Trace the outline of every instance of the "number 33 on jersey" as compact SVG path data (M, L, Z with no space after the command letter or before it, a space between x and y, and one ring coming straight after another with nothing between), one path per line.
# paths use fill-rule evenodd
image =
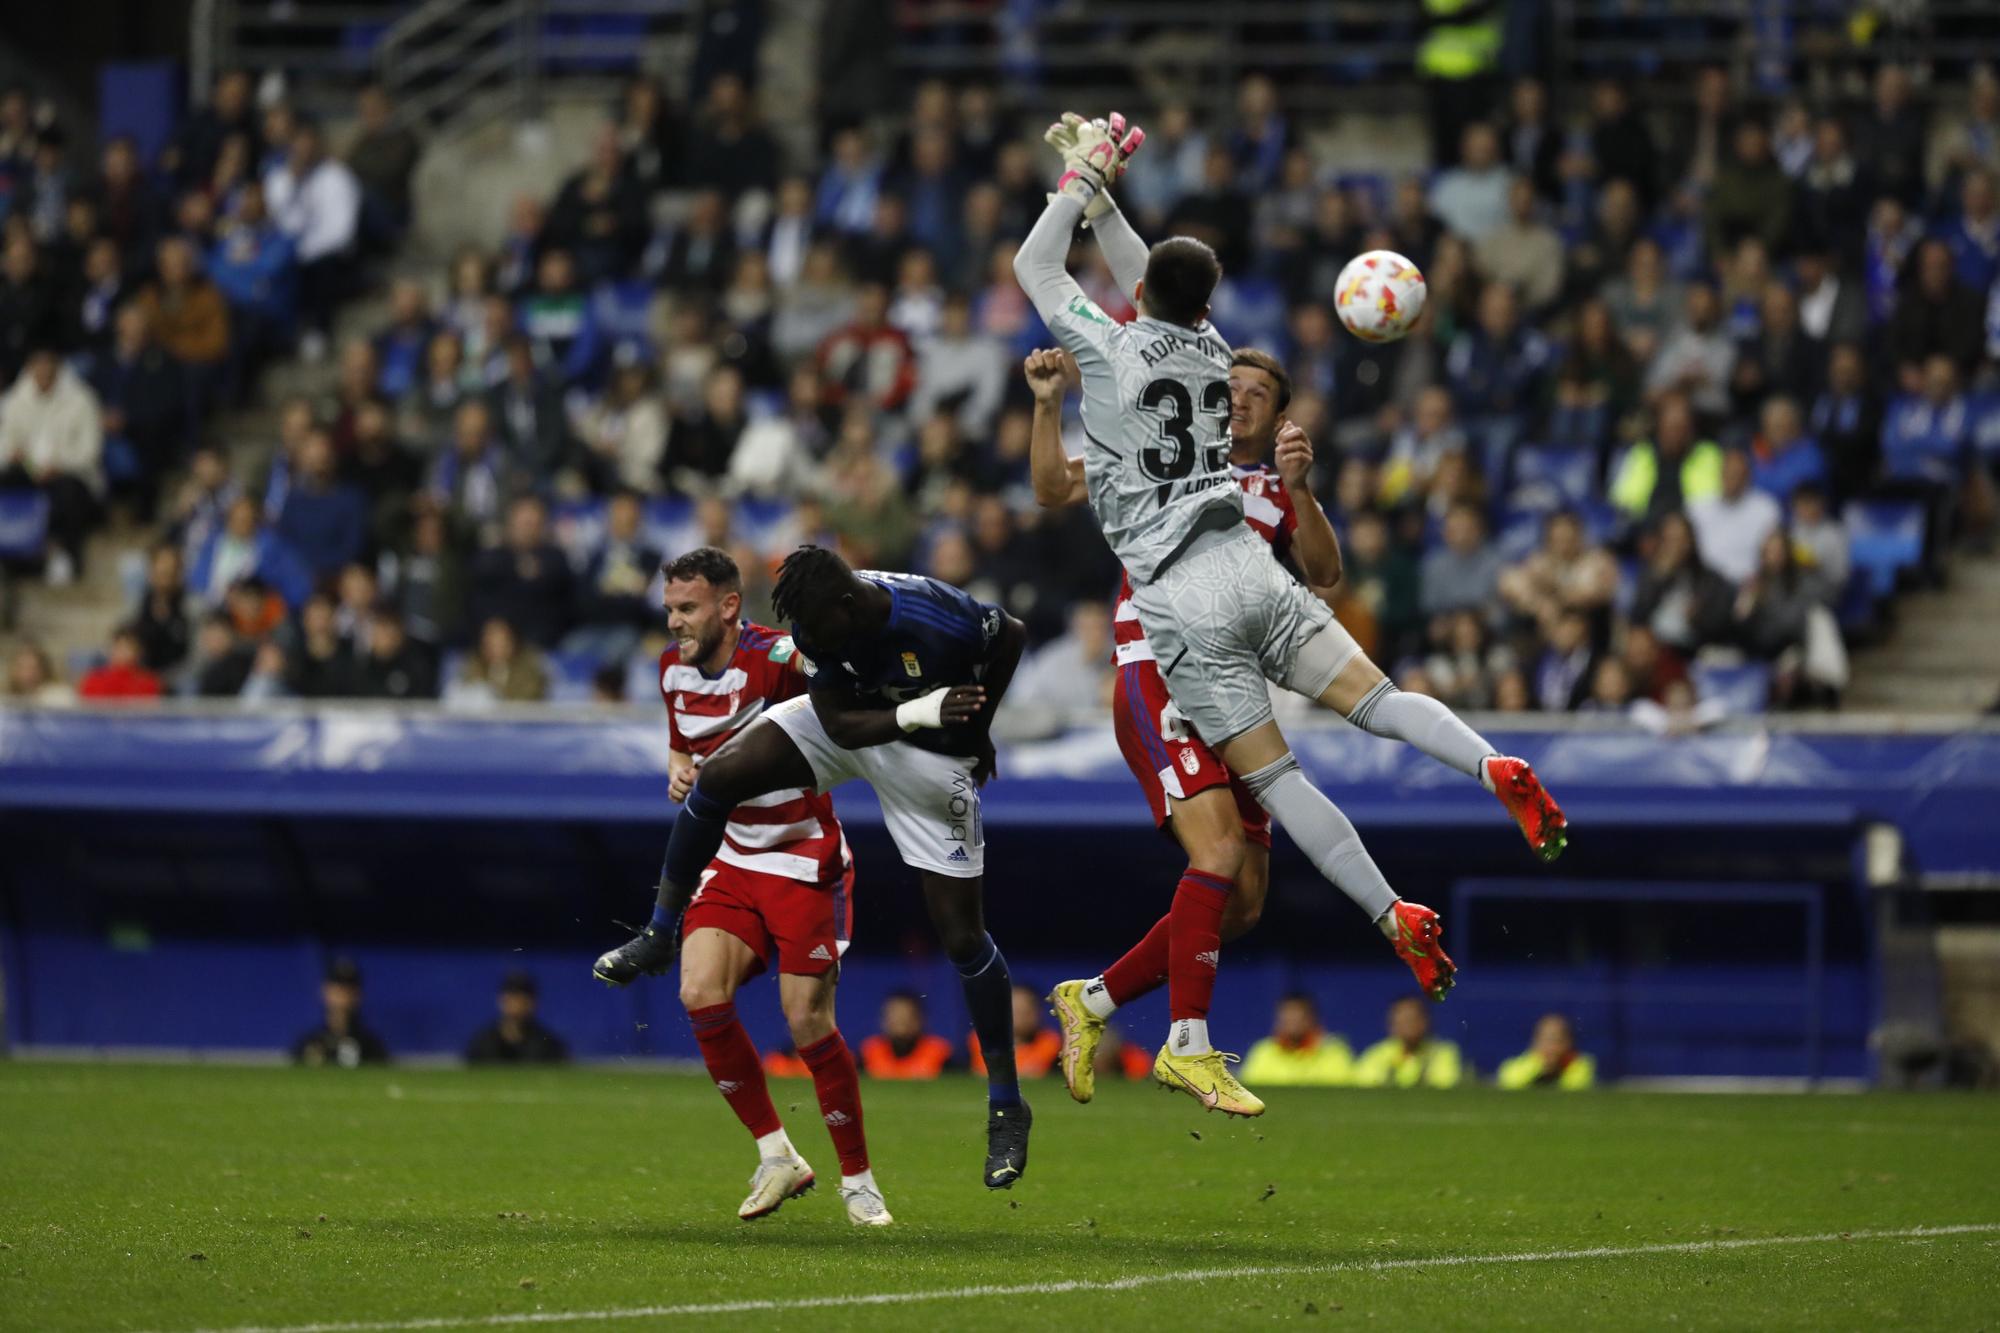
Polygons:
M1242 493L1231 477L1228 460L1231 350L1206 320L1193 329L1142 316L1120 326L1080 293L1049 321L1051 332L1083 369L1082 419L1086 436L1086 476L1090 503L1107 538L1134 580L1147 583L1199 532L1238 525L1243 519ZM1109 368L1110 376L1089 373L1094 368Z

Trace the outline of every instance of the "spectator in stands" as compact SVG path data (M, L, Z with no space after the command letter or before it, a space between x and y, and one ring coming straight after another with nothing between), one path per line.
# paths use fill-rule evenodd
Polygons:
M371 249L388 250L406 230L411 220L411 180L421 155L421 145L411 129L394 124L394 108L383 85L372 81L361 88L356 99L356 130L343 157L360 191L360 231L365 242Z
M884 411L896 411L906 402L915 385L915 361L907 336L887 322L888 292L881 284L867 284L860 288L853 321L825 338L818 351L825 403L838 407L853 397Z
M1496 1073L1495 1085L1502 1089L1554 1088L1569 1091L1590 1089L1595 1083L1594 1059L1577 1048L1573 1026L1566 1015L1548 1012L1536 1022L1530 1049L1504 1062Z
M1549 309L1564 284L1565 250L1561 236L1538 216L1539 201L1533 183L1525 176L1515 175L1508 185L1506 221L1486 234L1475 248L1481 270L1490 280L1513 288L1531 315Z
M1573 712L1589 694L1597 660L1592 644L1589 618L1577 611L1563 611L1553 617L1546 633L1546 644L1535 668L1534 691L1538 707L1547 712Z
M1618 568L1605 548L1588 543L1580 517L1573 511L1561 510L1544 520L1542 546L1521 562L1502 571L1497 586L1501 598L1519 619L1536 622L1545 634L1551 631L1557 616L1573 611L1584 616L1593 629L1592 638L1600 638L1619 579Z
M663 464L664 479L680 494L700 494L712 491L729 469L731 458L749 423L743 376L735 366L721 363L710 370L703 381L700 410L678 421L672 429Z
M144 665L144 646L136 629L128 625L113 631L105 662L86 673L78 683L77 692L81 699L92 702L112 702L157 699L163 691L161 679Z
M620 490L607 502L605 539L590 555L576 584L572 620L574 627L563 640L562 650L598 661L624 660L636 649L642 634L660 619L648 593L661 565L661 552L643 539L641 528L643 513L641 497L632 490Z
M1906 268L1887 333L1887 347L1901 391L1907 394L1922 392L1930 358L1941 356L1951 361L1960 377L1970 376L1982 356L1985 304L1980 294L1958 284L1951 250L1942 239L1923 240L1916 250L1914 263Z
M208 273L228 304L230 340L222 387L224 404L239 405L245 400L255 374L278 349L290 343L297 317L296 258L294 243L269 216L261 182L245 183L230 214L223 220L206 260Z
M1687 301L1683 287L1668 276L1660 243L1642 234L1632 242L1622 275L1607 282L1601 292L1618 333L1639 361L1648 364L1663 346L1682 316Z
M468 1065L561 1064L569 1060L568 1044L538 1018L538 987L533 977L523 970L508 972L501 982L497 999L498 1017L470 1039L464 1057Z
M1775 396L1765 401L1761 417L1761 430L1752 442L1753 480L1758 487L1782 502L1788 502L1799 487L1809 484L1824 484L1828 479L1827 462L1817 443L1803 434L1803 425L1797 403L1788 397Z
M117 243L129 270L152 252L152 246L165 225L165 206L141 168L135 144L130 137L121 135L108 140L102 154L100 176L89 192L102 232Z
M220 289L197 269L195 250L186 238L171 235L157 245L157 280L143 291L138 300L161 347L181 368L185 384L184 399L191 413L203 414L214 399L230 344L230 312Z
M532 645L524 644L509 621L496 617L483 622L476 650L466 658L444 698L448 705L476 709L499 703L542 702L549 696L549 675L543 659Z
M709 84L698 131L691 139L686 158L686 184L698 188L715 188L732 200L753 189L770 190L776 183L782 158L776 140L758 123L751 96L741 76L733 73L719 73Z
M1835 343L1829 357L1826 387L1813 399L1807 418L1807 429L1820 443L1828 460L1833 494L1844 498L1856 495L1872 483L1879 469L1882 407L1869 382L1862 347L1856 342Z
M1420 608L1428 616L1462 609L1473 609L1489 615L1495 605L1501 562L1500 554L1487 542L1484 518L1476 504L1462 503L1454 505L1444 520L1443 545L1430 551L1423 559L1420 578Z
M636 361L615 368L608 389L583 416L577 427L594 484L600 492L624 487L644 494L658 491L669 439L669 421L663 400L656 390L650 365ZM510 376L507 391L525 408L533 391L514 377L514 361L526 362L524 356L510 353ZM553 430L561 419L561 403L558 397L545 404L556 416L545 422L539 412L522 423Z
M451 446L437 458L427 486L432 497L447 508L456 524L482 531L498 519L502 495L501 457L491 429L491 415L485 403L475 399L460 403L453 417Z
M548 212L540 238L544 245L565 250L573 257L581 283L588 285L624 277L635 264L646 233L646 202L625 162L615 127L606 123L596 132L587 166L567 178Z
M1831 673L1820 663L1806 663L1810 622L1816 616L1826 616L1827 591L1816 576L1800 569L1785 533L1774 531L1767 536L1758 551L1758 567L1737 592L1733 608L1735 640L1750 657L1773 664L1772 702L1786 704L1812 687L1829 684L1829 673L1844 684L1845 666L1844 652ZM1838 632L1832 631L1833 642L1838 643Z
M1552 363L1553 350L1541 332L1520 323L1518 298L1510 288L1498 282L1488 284L1480 294L1476 324L1459 332L1452 340L1443 362L1443 379L1450 389L1458 414L1472 424L1475 434L1505 422L1518 431L1522 418L1539 409L1544 378Z
M1728 631L1733 591L1728 581L1704 564L1697 551L1693 527L1685 515L1671 511L1660 519L1650 538L1651 548L1628 615L1633 624L1647 626L1662 644L1685 658L1705 644L1722 640Z
M128 302L115 315L115 337L105 353L90 358L88 380L99 401L106 451L128 450L135 472L124 488L135 495L141 517L150 517L157 502L157 488L189 438L190 413L186 404L184 378L179 365L153 340L148 316L141 306ZM122 488L114 481L113 493Z
M131 623L140 640L143 666L162 677L186 660L193 635L194 604L187 590L182 549L170 541L155 546L149 556L146 585Z
M1346 535L1342 584L1359 600L1373 619L1379 638L1370 655L1393 662L1405 654L1420 623L1418 566L1405 549L1390 542L1388 524L1380 514L1365 510L1351 518Z
M254 705L293 697L292 684L293 668L284 646L273 637L254 644L251 650L250 665L237 697L245 703Z
M1410 1088L1417 1087L1454 1088L1462 1081L1463 1069L1459 1048L1453 1043L1433 1037L1427 1001L1417 996L1404 996L1393 1003L1388 1012L1388 1036L1362 1052L1354 1065L1353 1080L1358 1086Z
M1885 62L1876 71L1871 109L1855 126L1854 142L1857 160L1878 189L1912 210L1920 205L1924 187L1925 147L1925 119L1921 110L1912 104L1909 72L1900 65Z
M307 600L300 614L299 641L288 662L287 689L290 694L303 699L344 698L360 693L360 679L356 657L339 633L334 600L324 593L316 593Z
M207 544L210 537L224 526L230 506L241 492L220 452L213 448L200 448L191 456L188 474L172 504L168 525L168 533L181 544L185 556L191 564Z
M443 328L431 334L423 356L423 367L414 384L402 395L400 412L403 430L429 451L450 434L460 406L472 396L468 384L469 376L463 361L463 344L456 333ZM370 378L357 392L368 397L376 396L381 378L372 346L365 359ZM360 375L364 360L359 345L352 344L343 354L343 363L352 358L353 374Z
M549 538L546 506L539 497L524 494L508 505L504 544L480 553L472 573L473 618L484 621L503 620L533 647L550 647L560 638L569 620L574 581L566 555Z
M1499 138L1490 123L1474 122L1463 130L1458 164L1439 172L1430 191L1431 210L1452 231L1475 245L1507 223L1510 174L1500 159Z
M1593 298L1577 308L1575 334L1556 370L1553 405L1545 438L1550 445L1595 451L1625 423L1639 400L1640 368L1628 345L1618 337L1606 304Z
M751 418L732 453L726 487L733 493L771 499L796 500L816 488L818 460L832 442L819 405L819 383L816 370L809 363L796 366L791 374L785 411Z
M1736 352L1723 319L1716 289L1707 282L1695 282L1687 288L1682 323L1670 333L1648 369L1645 391L1655 400L1668 391L1684 393L1698 413L1719 418L1729 410L1728 393Z
M330 963L320 990L324 1014L321 1024L295 1041L291 1049L292 1060L299 1065L353 1068L366 1064L387 1064L389 1057L385 1043L361 1020L362 980L360 969L350 958L336 958Z
M263 184L266 203L280 230L293 239L298 263L298 297L301 318L306 331L300 348L309 362L324 358L334 308L352 287L362 199L360 184L347 165L326 155L319 127L301 120L293 130L284 161L266 174Z
M101 353L113 340L115 313L125 302L130 290L116 245L107 237L94 234L84 247L80 280L70 292L71 303L64 313L64 318L73 320L84 348L93 355Z
M1626 664L1618 657L1602 657L1597 659L1590 678L1588 694L1575 706L1577 712L1619 716L1626 713L1636 697L1635 687Z
M1704 228L1709 254L1718 255L1733 249L1741 238L1752 235L1762 241L1767 250L1775 250L1788 237L1794 185L1772 155L1769 126L1759 118L1750 115L1740 120L1734 130L1730 160L1718 170L1715 183L1704 204Z
M324 580L364 553L369 537L369 513L366 497L356 487L340 479L330 432L316 427L306 437L274 524L277 534L299 556L314 581Z
M272 587L290 607L302 605L310 591L311 573L299 556L279 535L264 525L258 503L249 497L239 495L230 502L224 526L211 534L195 559L189 577L192 588L211 605L217 605L240 580L253 577Z
M1342 1086L1353 1081L1353 1055L1342 1037L1324 1031L1312 995L1297 990L1281 998L1276 1006L1271 1034L1259 1040L1250 1050L1243 1066L1243 1078L1253 1080L1260 1086Z
M1843 275L1831 248L1825 243L1809 241L1801 247L1795 262L1799 324L1804 336L1820 348L1858 343L1867 334L1868 314L1865 298L1857 285Z
M1044 710L1056 716L1094 711L1106 705L1111 683L1111 615L1102 600L1082 599L1069 606L1067 631L1031 653L1009 698L1020 696L1014 707Z
M895 991L882 1001L878 1033L865 1039L859 1051L861 1071L871 1077L886 1079L934 1079L944 1072L953 1059L952 1044L943 1037L927 1032L925 1009L921 998L912 991Z
M1798 303L1790 288L1775 279L1763 284L1757 333L1737 342L1737 354L1730 381L1734 407L1745 414L1769 395L1784 395L1796 403L1804 401L1817 389L1826 363L1825 348L1805 335L1800 327Z
M1016 1067L1021 1079L1044 1078L1055 1072L1062 1050L1061 1036L1048 1025L1046 1004L1037 988L1017 984L1012 987L1012 1012ZM976 1034L967 1039L968 1071L977 1077L986 1075L986 1066Z
M1809 482L1797 487L1791 498L1791 538L1794 557L1802 568L1815 575L1829 604L1836 602L1847 584L1851 568L1848 532L1844 525L1831 515L1827 492L1820 483Z
M401 277L391 283L389 301L389 322L373 339L377 368L376 391L390 398L402 398L414 389L423 373L431 339L440 327L431 314L425 284L413 277Z
M32 347L20 376L0 400L0 486L37 489L48 501L46 576L51 585L67 585L82 568L85 537L97 514L104 485L102 465L103 439L98 402L86 383L64 363L54 345L42 344Z
M1687 680L1687 667L1678 655L1664 648L1649 624L1633 622L1626 626L1619 658L1623 665L1633 693L1638 697L1657 702L1663 701L1670 685Z
M422 462L394 436L392 415L387 404L379 398L362 399L355 412L351 450L342 469L342 478L359 492L368 508L369 547L384 545L404 524L406 503L422 484Z
M1753 485L1753 464L1747 450L1733 449L1724 454L1721 489L1717 494L1689 502L1687 512L1695 533L1702 562L1733 584L1740 584L1756 571L1759 551L1766 537L1780 528L1783 514L1776 500Z
M74 703L77 698L77 693L62 681L45 649L30 639L18 642L9 660L6 697L12 705L26 704L45 707L63 706Z
M161 166L183 187L199 186L211 180L231 138L243 140L253 153L261 150L257 111L252 99L253 83L249 70L230 68L217 72L206 104L192 109L161 156Z
M1379 483L1378 496L1384 504L1395 505L1411 501L1421 502L1429 497L1443 459L1449 453L1463 454L1468 445L1464 433L1454 421L1452 394L1442 385L1431 385L1417 395L1409 420L1394 432Z

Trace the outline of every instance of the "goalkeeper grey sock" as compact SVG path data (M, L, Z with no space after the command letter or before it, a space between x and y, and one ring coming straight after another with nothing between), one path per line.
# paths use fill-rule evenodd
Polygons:
M1440 701L1426 696L1402 692L1386 678L1367 693L1347 716L1349 721L1375 735L1402 740L1448 766L1477 778L1484 759L1498 752Z
M1349 819L1305 778L1294 755L1289 750L1276 761L1242 777L1253 794L1329 881L1357 903L1375 921L1399 899L1367 852Z

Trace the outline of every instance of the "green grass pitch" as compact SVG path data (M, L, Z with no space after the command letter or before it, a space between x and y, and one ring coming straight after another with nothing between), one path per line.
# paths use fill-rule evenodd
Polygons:
M0 1328L15 1330L570 1328L1099 1329L1282 1323L1379 1327L1992 1328L2000 1321L2000 1115L1993 1100L1951 1096L1700 1097L1620 1094L1278 1092L1262 1121L1229 1121L1147 1087L1109 1087L1087 1108L1042 1085L1029 1174L1011 1193L980 1188L981 1095L970 1081L865 1088L877 1175L899 1222L883 1233L850 1229L833 1191L838 1169L804 1081L773 1084L795 1140L821 1171L821 1189L754 1225L733 1217L753 1160L750 1142L703 1079L628 1072L337 1071L0 1063ZM1004 1294L981 1288L1068 1283L1068 1289Z

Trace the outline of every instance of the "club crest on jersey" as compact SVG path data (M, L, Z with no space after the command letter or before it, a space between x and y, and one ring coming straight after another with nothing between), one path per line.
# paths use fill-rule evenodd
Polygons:
M908 676L912 678L921 678L922 670L915 653L910 651L903 651L901 655L902 666Z

